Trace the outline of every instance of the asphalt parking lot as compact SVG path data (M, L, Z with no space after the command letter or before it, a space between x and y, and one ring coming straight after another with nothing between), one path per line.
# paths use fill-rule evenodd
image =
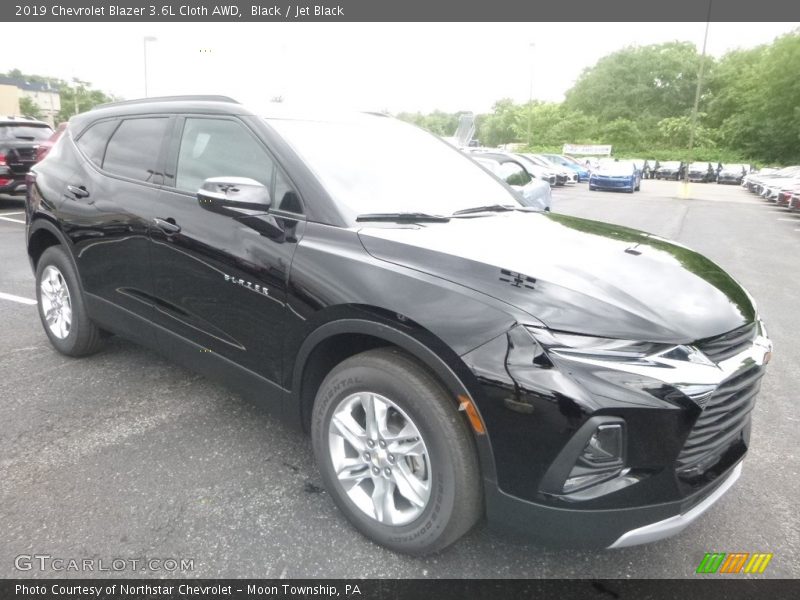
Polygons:
M114 337L100 354L81 361L64 357L50 347L34 306L23 301L35 297L33 279L25 253L23 202L0 198L0 462L0 577L93 575L78 573L15 569L15 556L36 554L78 559L193 558L193 571L122 571L118 576L415 578L424 577L577 578L691 577L706 552L773 552L765 577L800 577L799 464L800 419L796 391L800 386L797 314L800 307L800 214L790 214L747 193L737 186L692 185L692 199L679 199L676 182L645 181L636 195L587 191L586 184L553 191L553 210L639 228L676 240L709 256L736 277L755 297L776 348L755 410L751 449L740 480L720 502L680 536L647 546L599 552L557 550L501 537L481 525L450 549L432 557L414 558L393 554L364 539L346 522L322 488L307 438L216 384L173 365L156 354Z

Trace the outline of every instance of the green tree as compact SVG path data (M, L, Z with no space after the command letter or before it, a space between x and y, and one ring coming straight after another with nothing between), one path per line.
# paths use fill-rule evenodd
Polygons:
M43 115L42 114L40 109L33 101L33 100L27 97L22 97L19 101L20 112L25 116L30 117L36 119L41 119Z
M634 121L648 118L655 122L665 118L687 114L693 105L700 59L694 44L687 42L672 42L663 44L626 48L600 59L595 66L585 70L571 89L567 92L565 103L567 108L596 116L600 122L608 123L619 118Z
M717 102L715 109L715 120L719 122L720 136L727 147L737 149L745 154L767 162L788 163L800 162L800 78L796 75L800 64L800 30L776 39L770 46L730 57L731 82L724 88L718 81Z
M688 148L689 141L692 129L692 120L691 116L682 116L663 119L657 125L662 145L669 148ZM693 145L698 148L712 148L716 146L715 134L714 131L698 123L695 127ZM700 112L698 121L702 121L705 115Z
M99 90L91 89L91 84L88 82L77 81L71 86L66 85L60 89L61 110L58 115L58 121L65 121L75 115L89 110L100 104L115 101L114 97L110 96Z
M641 145L641 132L636 124L633 120L622 118L618 118L601 127L601 138L604 143L612 145L615 152L624 152L638 150Z
M522 138L519 134L523 117L521 107L515 104L511 99L506 98L497 101L493 106L493 112L480 121L479 138L484 145L491 146L517 141Z

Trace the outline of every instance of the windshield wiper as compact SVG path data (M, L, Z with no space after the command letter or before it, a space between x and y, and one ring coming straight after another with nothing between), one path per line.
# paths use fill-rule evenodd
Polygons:
M372 213L359 215L356 219L357 222L373 221L374 222L448 222L450 217L439 215L434 215L418 212L400 212L396 213Z
M459 215L486 212L502 212L518 210L526 208L521 206L517 207L516 206L495 204L493 205L481 206L463 209L454 212L453 215Z

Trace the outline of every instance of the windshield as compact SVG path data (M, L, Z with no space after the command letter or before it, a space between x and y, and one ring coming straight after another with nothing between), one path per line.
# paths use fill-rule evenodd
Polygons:
M45 141L51 136L53 132L51 128L45 125L35 125L7 124L5 125L0 125L0 139L13 140L36 141Z
M615 161L602 164L598 170L604 174L609 174L630 175L635 169L634 163L630 161Z
M523 155L516 155L516 158L531 174L538 175L544 174L546 172L545 168L537 164Z
M691 163L689 169L692 170L708 170L710 164L706 163L702 163L698 162L696 163Z
M268 123L283 137L304 160L348 218L354 220L360 214L418 212L437 215L450 215L456 211L479 206L502 204L519 204L513 193L456 149L432 135L416 127L391 118L367 115L355 115L350 118L326 121L283 119L267 119Z

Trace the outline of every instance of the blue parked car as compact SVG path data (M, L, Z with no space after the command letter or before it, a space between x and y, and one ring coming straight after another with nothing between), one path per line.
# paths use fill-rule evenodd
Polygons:
M609 190L619 190L631 193L640 189L641 176L641 172L632 161L615 161L602 164L597 170L593 171L589 179L589 190L592 191L600 189Z
M572 160L562 155L550 154L542 154L546 159L556 164L567 168L573 171L577 174L579 182L584 182L589 180L590 172L589 170Z

